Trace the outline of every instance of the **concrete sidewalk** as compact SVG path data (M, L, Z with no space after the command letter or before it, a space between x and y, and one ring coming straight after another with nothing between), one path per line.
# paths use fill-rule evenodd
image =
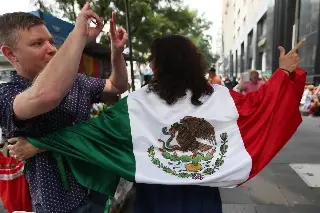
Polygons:
M295 172L288 164L271 164L258 176L241 187L233 189L220 189L223 205L224 213L320 213L320 188L309 188L305 182Z
M290 164L320 164L320 119L315 118L303 117L304 121L290 141L276 157L259 175L241 187L233 189L221 189L221 194L224 205L224 213L320 213L320 188L310 188L307 184L290 166ZM320 176L313 178L320 183ZM309 175L315 175L317 171L310 173Z

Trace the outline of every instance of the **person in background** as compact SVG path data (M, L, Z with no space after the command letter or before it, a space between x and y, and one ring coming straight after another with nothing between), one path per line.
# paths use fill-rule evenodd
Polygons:
M319 97L318 95L314 95L313 98L313 99L309 108L309 115L312 117L316 117L320 116L320 106Z
M211 67L208 72L209 74L209 78L208 83L211 85L216 84L221 85L222 83L221 79L216 73L216 71L214 67Z
M227 76L223 82L224 82L224 86L225 86L229 89L230 89L234 88L232 87L232 83L231 79Z
M141 87L143 87L149 84L152 80L152 75L144 75L144 81Z
M259 74L257 71L253 70L251 70L249 74L250 75L250 79L248 82L244 82L243 75L243 73L241 73L240 77L239 86L239 90L244 94L248 94L246 93L257 91L265 82L265 81L259 78Z
M236 77L234 76L233 75L232 82L232 88L236 87L238 85L238 81Z
M318 96L320 89L320 85L317 87L316 87L313 85L310 85L306 86L306 89L303 95L302 101L301 102L303 103L302 110L305 111L309 111L312 104L317 98L315 99L313 98ZM315 108L313 106L312 110L313 112Z

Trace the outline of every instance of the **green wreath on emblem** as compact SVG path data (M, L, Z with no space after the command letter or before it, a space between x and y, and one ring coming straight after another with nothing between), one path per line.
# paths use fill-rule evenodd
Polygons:
M209 151L205 154L201 153L197 153L192 155L182 155L178 156L176 152L171 153L171 150L160 149L158 150L162 153L162 157L168 160L170 165L176 164L177 165L184 165L185 170L174 168L172 169L162 163L159 159L155 157L155 147L153 146L149 147L148 151L148 155L151 159L151 162L166 173L176 176L180 178L186 178L199 179L201 180L205 178L205 176L211 175L217 171L224 163L224 159L228 150L228 137L227 133L220 134L221 142L219 157L215 161L213 165L211 161L214 159L214 155L216 152L216 148ZM214 167L207 167L212 164ZM202 169L204 165L207 168ZM172 141L172 138L168 139Z

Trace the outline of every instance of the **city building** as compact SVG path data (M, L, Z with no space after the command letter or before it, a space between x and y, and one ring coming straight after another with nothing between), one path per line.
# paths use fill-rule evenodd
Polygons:
M267 13L270 0L223 0L222 17L223 48L224 66L226 73L232 76L239 76L239 73L250 69L265 70L270 69L267 64L267 56L268 48L266 35L267 31Z
M306 38L307 42L303 45L299 51L300 55L300 66L308 71L308 83L320 84L320 60L316 60L320 55L320 34L318 30L320 25L320 0L223 0L222 9L222 15L223 59L223 68L228 75L238 76L240 72L244 72L251 69L261 70L264 75L270 75L278 66L278 61L279 53L278 46L282 46L289 50L301 39Z

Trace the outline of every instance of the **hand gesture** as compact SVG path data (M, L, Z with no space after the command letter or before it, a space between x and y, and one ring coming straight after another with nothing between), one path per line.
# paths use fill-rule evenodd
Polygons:
M25 137L15 137L17 138L12 138L7 141L10 143L12 143L17 142L13 145L8 145L9 152L11 157L15 158L16 160L21 161L28 159L32 157L43 150L38 149L40 148L35 147L28 142Z
M126 31L126 30L121 27L117 29L116 24L116 13L114 12L113 11L112 16L110 22L110 30L109 30L111 45L111 51L114 53L122 53L126 44L128 39L128 35Z
M90 2L88 1L81 10L81 11L76 20L75 27L74 31L78 32L81 36L85 36L87 42L90 42L95 40L102 30L104 26L103 21L103 19L101 18L94 12L90 9ZM96 23L96 27L90 27L90 21L94 19Z
M302 45L305 41L305 39L302 39L289 53L288 51L287 55L285 50L281 45L279 48L280 52L279 63L279 68L290 72L290 73L294 71L298 68L299 62L299 57L297 51Z

